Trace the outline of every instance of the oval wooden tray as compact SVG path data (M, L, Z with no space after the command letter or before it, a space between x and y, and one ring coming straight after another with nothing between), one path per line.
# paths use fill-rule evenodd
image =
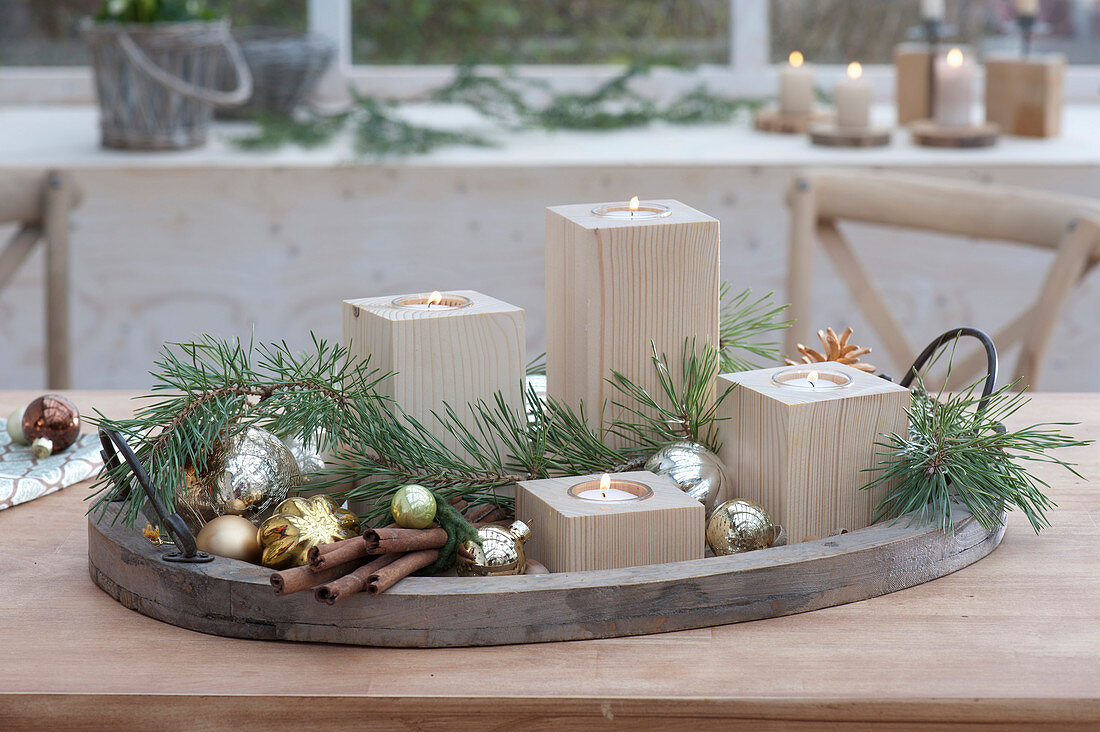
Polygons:
M276 598L269 583L270 570L221 557L209 564L172 564L160 559L163 549L152 546L138 531L111 524L111 517L89 521L89 569L94 582L127 608L180 627L222 636L396 647L454 647L574 640L647 634L734 623L808 611L871 598L942 577L987 556L1000 542L1004 529L987 532L960 507L952 532L944 533L929 527L880 524L835 537L737 555L625 569L496 578L408 578L379 596L358 595L332 607L315 601L310 591Z

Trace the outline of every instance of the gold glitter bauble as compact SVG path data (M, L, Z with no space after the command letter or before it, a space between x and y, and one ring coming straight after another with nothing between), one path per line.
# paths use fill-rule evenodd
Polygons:
M261 563L268 568L279 569L307 564L308 551L312 547L358 536L360 527L357 517L350 511L340 508L327 496L319 495L308 498L289 498L276 507L274 515L264 521L259 527L259 538L263 549Z
M766 548L771 546L775 538L775 528L770 517L762 507L750 501L738 499L724 502L715 509L707 522L706 535L707 544L715 554L720 556Z
M645 469L658 475L669 478L683 491L703 504L707 515L711 513L725 481L726 469L719 457L703 445L688 441L680 441L666 446L657 451L646 463Z
M471 541L465 542L462 547L474 557L474 561L459 560L456 565L457 573L463 576L502 576L524 574L527 565L524 544L531 534L530 529L524 522L516 520L508 529L494 526L482 527L477 531L482 542L480 546Z
M391 502L391 510L395 523L404 528L422 529L431 526L435 518L437 508L435 499L431 492L422 486L411 484L398 489Z
M218 517L208 522L197 535L196 540L198 549L213 555L235 559L255 564L260 562L261 550L257 528L253 523L243 517L227 515Z

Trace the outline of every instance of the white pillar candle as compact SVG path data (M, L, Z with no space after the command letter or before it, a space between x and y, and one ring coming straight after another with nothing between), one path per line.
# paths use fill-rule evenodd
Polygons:
M937 58L935 62L935 89L934 120L936 124L946 127L964 127L971 125L971 109L973 101L972 83L975 71L973 62L965 58L961 50L956 48L949 51L945 57Z
M869 126L872 91L870 82L862 77L862 66L858 63L854 62L848 65L846 78L839 82L834 93L836 106L838 127L845 129L864 129Z
M927 21L939 21L943 20L945 13L945 0L921 0L921 18Z
M809 114L812 109L814 97L814 84L813 73L809 66L804 64L803 55L797 51L790 53L788 66L781 68L779 74L780 90L780 110L783 114L798 115Z
M1037 16L1039 9L1039 0L1016 0L1016 6L1017 14L1023 16Z

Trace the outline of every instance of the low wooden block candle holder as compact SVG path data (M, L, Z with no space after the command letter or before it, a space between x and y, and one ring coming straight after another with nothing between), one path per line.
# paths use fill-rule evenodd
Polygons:
M805 114L798 114L786 113L774 107L768 107L756 111L754 115L754 128L759 131L786 134L805 134L811 125L817 123L829 123L833 121L835 116L832 112L823 110L815 110Z
M999 126L1005 134L1035 137L1054 137L1060 134L1064 95L1065 57L1057 54L1023 57L990 56L985 60L986 77L985 98L986 120Z
M553 572L610 569L698 559L704 557L704 506L667 479L646 471L615 474L601 491L601 475L522 481L517 484L516 517L532 526L532 535L526 545L527 552Z
M431 302L431 295L384 296L343 301L343 338L353 358L371 357L370 364L382 373L396 372L377 387L380 394L390 397L409 415L415 418L448 447L459 448L457 440L440 425L432 413L444 414L444 403L449 404L462 419L472 415L467 405L483 400L492 405L496 391L502 393L507 404L519 413L523 413L522 385L526 368L524 310L476 291L457 291L440 294L439 302Z
M815 537L824 537L839 529L855 530L870 525L874 508L887 492L884 485L871 492L860 490L872 476L863 470L875 466L876 443L884 432L907 435L910 394L906 388L835 362L733 373L719 377L718 390L737 385L719 408L719 435L723 445L720 452L737 497L757 502L768 511L774 522L784 526L792 543Z
M583 402L588 420L594 423L614 392L606 380L616 370L655 396L663 394L651 357L651 339L660 353L667 353L674 383L679 383L684 341L694 339L699 349L706 343L717 346L719 334L719 221L677 201L633 202L639 207L632 212L627 204L580 204L548 208L546 217L547 369L548 394L576 408Z
M927 147L964 148L979 148L993 146L997 142L1000 130L996 124L988 123L955 127L938 125L933 120L919 120L911 123L910 130L914 144Z

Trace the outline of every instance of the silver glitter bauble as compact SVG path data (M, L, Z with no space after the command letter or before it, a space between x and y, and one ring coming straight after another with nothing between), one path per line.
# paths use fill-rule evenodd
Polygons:
M714 510L707 522L706 535L707 544L716 555L721 556L771 547L776 537L776 529L770 517L762 507L750 501L738 499L724 502Z
M495 526L482 527L478 530L481 546L471 541L463 544L465 551L473 557L472 561L460 559L455 566L459 576L500 576L525 574L527 566L524 544L530 536L531 530L524 522L516 520L508 529Z
M216 474L214 482L214 504L220 506L233 499L240 499L247 507L245 516L253 520L268 513L286 498L288 493L299 486L301 480L297 459L277 436L265 430L252 427L233 438L225 452L220 472Z
M657 451L646 463L644 469L672 480L679 488L703 504L707 515L711 513L726 479L726 469L719 457L701 444L688 441L680 441L666 446Z
M324 471L326 466L325 459L316 446L323 443L324 433L320 432L313 437L308 447L304 441L296 437L286 437L282 441L294 457L301 475L301 485L306 486L324 479L320 476L314 475Z

